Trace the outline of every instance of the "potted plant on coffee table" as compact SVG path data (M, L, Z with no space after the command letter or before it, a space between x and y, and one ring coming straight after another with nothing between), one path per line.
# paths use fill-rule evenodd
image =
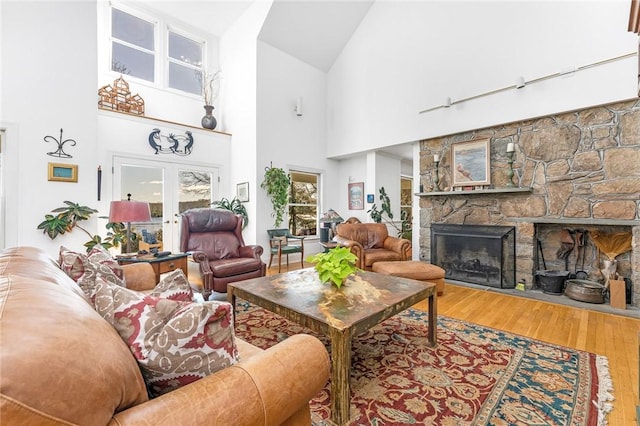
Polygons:
M356 267L357 257L352 253L348 247L341 247L339 246L325 252L321 252L307 258L306 261L315 264L314 268L318 273L320 281L324 283L330 283L339 288L343 285L347 278L355 273L360 269Z

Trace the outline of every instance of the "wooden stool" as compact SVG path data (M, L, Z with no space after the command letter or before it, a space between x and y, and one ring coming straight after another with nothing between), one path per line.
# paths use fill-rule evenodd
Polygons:
M445 278L445 270L435 265L418 261L383 261L372 264L372 271L381 274L431 282L436 284L437 295L442 297L444 290Z

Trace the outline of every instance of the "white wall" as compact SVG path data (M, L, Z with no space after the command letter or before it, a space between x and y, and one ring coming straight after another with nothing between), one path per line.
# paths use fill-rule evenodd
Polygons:
M3 159L10 168L5 184L7 201L5 221L7 246L22 245L38 245L55 255L60 244L78 247L88 239L78 231L53 241L36 229L44 215L68 200L91 206L96 203L96 170L97 166L96 131L97 74L96 69L96 5L92 2L2 2L2 38L1 109L0 126L7 128L7 150ZM78 165L78 183L52 182L47 181L47 166L49 162ZM47 152L56 151L57 143L47 143L42 139L49 134L59 140L61 127L64 139L71 138L77 142L76 147L66 143L63 150L74 157L69 159L48 156ZM87 223L89 229L95 226L95 219Z
M328 155L337 156L528 118L636 97L637 88L637 57L578 72L568 78L557 78L423 114L417 112L442 104L448 95L453 101L515 84L518 75L528 80L637 51L637 36L626 32L629 10L628 0L594 1L465 1L375 2L328 74Z
M346 184L343 192L338 191L338 162L326 159L326 74L311 66L259 40L258 47L257 121L257 186L261 183L264 177L264 168L271 165L289 170L305 171L322 174L320 208L322 212L337 205L340 197L346 198ZM274 227L271 204L264 190L258 189L258 205L263 206L257 214L257 242L267 249L269 245L266 229ZM321 250L319 245L310 239L305 245L306 254ZM298 97L302 97L303 115L298 117L293 110ZM281 227L287 227L287 217Z
M256 147L257 143L257 102L256 98L257 82L257 36L271 5L271 1L255 2L230 29L222 36L220 49L221 67L225 72L224 90L221 94L222 105L227 117L226 123L228 131L233 133L232 151L230 169L230 182L234 192L236 183L249 182L249 202L245 203L249 218L249 226L242 232L246 244L255 244L260 227L258 208L260 204L259 196L260 166L257 161Z
M367 158L363 155L359 155L344 159L339 162L337 186L331 191L336 193L336 204L327 206L327 208L332 208L341 215L342 218L346 220L350 217L355 217L364 223L370 221L367 211L372 205L366 203L366 194L372 194L376 191L374 187L375 183L368 177L367 170ZM349 210L348 197L348 183L364 182L364 194L365 200L364 209L360 210Z

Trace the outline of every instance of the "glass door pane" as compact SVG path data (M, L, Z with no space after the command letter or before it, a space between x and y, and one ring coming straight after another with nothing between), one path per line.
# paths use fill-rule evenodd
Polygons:
M121 157L114 157L114 199L127 199L127 194L132 193L132 200L150 202L152 222L144 224L132 224L132 228L137 232L144 249L151 240L162 244L161 250L179 252L180 214L188 209L202 207L211 207L212 201L216 200L219 193L218 169L195 165L168 163Z
M163 243L163 231L165 210L164 205L164 185L165 168L140 164L127 164L125 159L118 167L119 173L118 185L114 185L114 199L127 200L130 195L133 201L145 201L149 203L152 221L148 223L132 223L132 232L137 234L136 241L131 243L132 251L138 251L143 249L149 251L153 248L157 248L161 251L164 250Z
M179 168L178 173L178 213L182 213L190 208L210 207L214 197L212 184L217 178L212 171Z

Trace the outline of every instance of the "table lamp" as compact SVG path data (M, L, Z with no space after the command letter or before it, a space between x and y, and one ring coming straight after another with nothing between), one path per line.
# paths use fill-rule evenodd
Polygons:
M131 222L151 222L149 202L131 201L131 194L127 194L128 198L126 201L111 201L110 205L109 220L112 223L116 222L127 223L127 253L131 253Z
M334 210L330 209L323 214L319 221L324 224L326 223L330 223L331 234L328 239L331 240L335 237L335 227L337 223L341 223L345 220Z

